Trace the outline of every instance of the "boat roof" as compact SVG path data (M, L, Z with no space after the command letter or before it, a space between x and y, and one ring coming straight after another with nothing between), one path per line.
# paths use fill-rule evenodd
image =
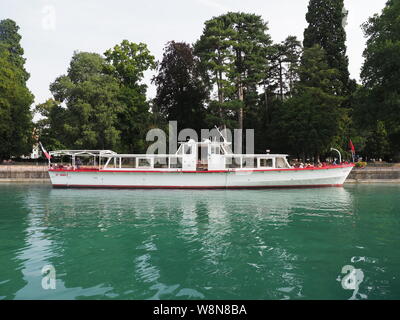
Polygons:
M213 141L206 139L201 142L197 142L192 139L185 141L179 142L180 146L175 154L119 154L111 150L60 150L50 151L49 154L53 156L61 156L65 155L70 156L89 156L112 157L165 157L177 155L179 151L183 145L188 145L192 146L194 145L201 146L219 146L223 147L226 156L239 157L260 157L265 156L273 158L278 157L287 157L287 154L272 154L268 153L264 154L236 154L232 152L230 146L232 142L222 141Z
M119 154L109 150L57 150L55 151L50 151L49 154L56 157L61 156L99 156L107 158L110 157L120 157L124 158L133 157L141 157L145 158L158 157L167 157L180 156L176 154ZM287 154L271 154L267 153L263 154L241 154L229 153L224 156L239 157L250 157L248 158L255 157L253 158L260 157L268 157L272 158L283 157L287 157Z
M78 156L76 155L82 156L86 155L93 156L104 156L111 155L109 156L117 155L117 153L111 150L56 150L54 151L50 151L49 154L55 156L67 155L72 156Z

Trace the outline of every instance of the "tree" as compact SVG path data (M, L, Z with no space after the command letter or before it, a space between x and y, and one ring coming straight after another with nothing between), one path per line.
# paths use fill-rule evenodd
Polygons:
M18 33L18 26L10 19L0 20L0 159L15 156L19 156L30 153L32 149L33 132L32 115L30 110L30 106L33 102L34 97L28 89L25 82L29 78L29 74L25 71L24 66L23 50L19 42L21 37Z
M295 86L296 93L293 97L286 100L282 107L277 112L277 118L273 125L276 143L280 151L288 150L302 157L315 157L317 160L321 154L329 150L333 143L338 132L341 114L338 108L343 99L335 94L334 89L337 81L338 71L329 67L325 51L318 45L304 50L299 70L300 80Z
M48 99L47 101L41 104L36 105L35 111L42 116L35 124L40 136L40 140L44 146L45 145L48 150L55 150L66 149L70 146L65 138L65 133L64 126L68 121L68 109L61 106L62 105L53 99Z
M236 83L237 93L237 97L240 102L244 101L245 93L254 92L256 87L264 76L261 68L267 64L266 58L271 42L270 36L266 33L267 29L267 25L260 16L252 14L236 13L232 13L233 27L236 33L232 47L235 53L235 58L234 63L235 67L229 77ZM242 105L239 110L238 120L240 129L243 129L243 124L244 110Z
M220 108L220 113L222 118L222 109L226 107L237 113L237 123L239 128L243 128L245 97L248 93L255 90L264 75L263 71L267 61L267 54L271 44L270 36L267 33L267 24L263 21L261 17L253 14L228 12L229 13L216 17L206 22L201 38L195 45L195 52L199 57L211 80L211 84L217 84L218 100L218 104Z
M275 111L281 107L285 99L292 96L295 88L295 84L299 79L298 71L302 49L300 42L294 36L289 36L283 42L270 46L268 50L267 60L267 64L263 66L263 77L260 83L263 94L258 94L259 88L253 88L253 90L247 90L245 102L246 110L245 127L255 129L255 151L264 153L266 149L270 149L275 147L274 141L271 135L272 122L275 120L272 116L276 113Z
M119 152L144 151L146 145L145 136L151 116L146 98L146 85L141 83L146 69L155 67L154 58L149 52L145 44L135 44L125 40L120 44L105 52L105 58L97 53L75 52L72 58L66 75L59 76L50 86L50 90L54 97L36 107L36 111L44 117L38 123L41 137L51 146L55 148L100 149L112 149Z
M364 31L367 38L367 47L364 52L365 63L362 68L361 76L364 86L363 93L364 103L359 103L357 112L361 119L367 117L366 113L373 114L375 118L367 122L364 121L363 127L367 126L370 131L376 130L376 120L382 121L388 136L390 142L391 148L390 154L400 156L400 50L400 2L396 0L389 0L380 15L375 15L368 20L363 26Z
M204 107L205 101L208 97L208 93L202 77L198 58L194 57L192 48L188 43L170 41L164 49L163 59L159 65L157 75L153 80L157 87L157 94L154 102L159 112L168 120L176 120L178 123L178 131L184 128L191 128L195 130L200 134L200 130L205 127L205 109Z
M142 83L145 71L149 69L153 70L157 67L154 58L150 53L146 45L142 43L138 44L123 40L120 45L115 46L104 53L107 61L106 72L117 79L120 87L118 99L123 106L122 112L118 114L118 125L121 132L121 141L122 147L125 152L132 152L132 150L137 150L137 152L144 152L146 145L145 136L147 131L151 125L150 121L151 117L149 110L150 106L146 99L146 94L147 86Z
M349 81L348 60L346 53L346 33L344 27L344 22L347 16L347 12L344 7L344 0L310 0L306 19L309 25L304 32L304 39L303 44L304 48L310 48L317 44L321 46L326 51L328 66L339 71L338 77L341 81L337 83L336 93L344 96L349 95L353 90L356 83Z
M377 120L376 124L374 129L368 137L365 149L365 153L368 154L369 158L379 159L383 159L388 156L390 151L390 147L388 139L388 135L383 121Z
M269 62L266 68L265 74L262 81L265 97L268 92L279 96L282 102L286 96L288 97L293 94L295 83L299 80L298 71L302 50L301 43L293 36L289 36L282 42L278 44L274 44L271 49L268 58ZM265 102L268 99L264 99Z
M37 107L38 111L44 116L49 118L48 123L51 127L53 136L59 139L55 144L62 145L70 148L87 149L107 149L118 148L120 144L120 132L118 128L117 114L123 110L118 100L119 88L117 80L112 76L104 73L106 62L101 56L95 53L81 52L74 52L67 75L60 76L50 85L50 89L55 99ZM65 110L60 104L65 103Z
M28 80L30 76L24 68L25 60L23 57L24 51L20 44L21 39L21 35L19 33L19 28L13 20L10 19L0 20L0 46L9 52L9 61L19 70L21 70L21 75L25 82Z
M215 119L219 118L219 125L226 125L230 114L229 107L229 98L235 93L235 87L228 79L228 75L233 66L231 62L234 58L231 49L231 38L234 33L231 27L230 19L226 14L212 19L205 22L203 33L198 41L194 44L194 52L200 59L205 77L208 81L209 90L212 91L214 86L216 86L218 100L213 100L209 105L209 115L211 115L216 111L217 115Z
M127 40L123 40L120 45L115 46L104 53L106 60L110 64L108 68L109 72L115 75L119 79L121 83L131 88L139 86L146 88L145 84L140 84L143 78L145 71L149 69L155 69L156 65L154 59L147 47L147 45L143 43L138 44L130 42Z
M286 81L287 90L286 95L288 96L292 96L294 92L295 83L299 81L299 69L302 52L303 48L299 40L294 36L288 36L282 44L283 48L283 61L285 65L284 74Z

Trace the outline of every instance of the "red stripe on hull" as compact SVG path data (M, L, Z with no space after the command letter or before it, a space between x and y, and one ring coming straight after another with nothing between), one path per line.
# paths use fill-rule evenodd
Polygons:
M53 187L56 188L92 188L97 189L102 188L106 189L110 188L117 189L273 189L304 188L312 188L335 187L342 187L342 184L337 184L315 185L288 185L262 186L129 186L107 185L70 185L54 184Z

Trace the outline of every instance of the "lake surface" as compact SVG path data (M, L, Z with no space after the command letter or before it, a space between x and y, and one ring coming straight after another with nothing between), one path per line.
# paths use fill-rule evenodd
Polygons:
M233 191L191 190L128 190L54 189L46 185L0 184L0 299L350 299L400 299L400 185L352 185L341 188L286 190L237 190ZM357 270L358 291L350 285L344 286L342 268L348 264ZM42 268L50 264L55 270L55 289L45 289L49 275L42 275Z

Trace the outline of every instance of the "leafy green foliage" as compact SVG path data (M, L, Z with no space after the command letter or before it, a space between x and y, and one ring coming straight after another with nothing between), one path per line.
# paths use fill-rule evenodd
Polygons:
M296 95L286 100L276 115L277 118L273 125L276 140L281 149L292 150L295 154L305 157L314 157L318 158L322 153L327 152L332 145L338 132L340 119L341 115L338 108L343 99L335 94L334 89L337 78L338 71L329 67L327 61L325 51L317 45L309 49L305 49L299 70L300 80L296 85Z
M24 51L20 44L21 37L18 31L20 29L17 25L13 20L9 19L5 19L0 21L0 46L9 52L9 60L17 69L21 71L21 75L26 82L30 76L24 68L25 60L23 57Z
M364 87L358 91L357 100L357 108L355 111L355 116L360 129L364 130L369 137L366 147L365 152L372 155L382 157L386 154L393 156L399 156L400 144L400 22L399 18L400 14L400 1L389 0L380 15L376 15L369 19L363 26L365 34L368 38L367 43L367 47L364 52L365 62L363 66L361 75ZM383 144L383 149L380 148L377 140ZM389 146L387 145L386 138L389 142Z
M59 77L49 86L54 98L37 106L35 110L44 117L38 123L43 141L53 148L102 149L111 149L123 152L143 152L146 145L144 140L147 129L150 124L149 104L146 100L146 85L141 83L145 70L155 67L154 59L147 49L146 45L131 43L125 40L120 44L105 52L105 58L96 53L80 52L74 52L67 74Z
M170 41L164 49L163 59L159 65L158 74L153 80L157 87L157 94L154 100L157 109L164 117L167 121L177 121L178 127L178 131L185 128L191 128L197 131L199 135L202 128L206 128L205 117L205 100L209 97L202 76L198 58L194 57L192 48L188 43Z
M25 71L24 66L23 50L19 43L21 38L18 32L18 27L13 20L8 19L0 21L0 159L28 154L32 151L33 133L32 114L30 110L30 106L33 102L33 96L26 86L26 81L30 75Z
M143 78L145 71L149 69L155 69L156 65L153 57L147 48L146 44L142 43L137 44L130 42L127 40L123 40L121 44L116 46L112 49L107 50L104 54L109 65L107 67L108 71L120 80L120 82L129 87L137 87L139 83Z
M271 44L270 36L267 33L267 25L260 16L252 14L231 12L214 18L205 22L205 26L202 35L195 45L195 52L200 58L203 67L208 77L210 87L216 85L217 89L218 100L210 105L218 108L220 120L220 124L226 124L232 114L236 114L237 118L237 126L243 129L243 123L245 103L244 102L246 94L255 89L264 76L264 71L267 64L267 54Z
M385 158L389 154L390 146L388 139L388 134L383 121L376 121L376 126L369 136L367 142L365 150L366 154L368 154L370 158L376 158L374 159Z
M341 81L336 83L336 93L344 96L350 94L353 84L349 81L348 60L346 53L346 35L344 27L344 20L347 16L347 13L344 9L344 0L310 0L308 8L308 12L306 15L306 19L309 24L304 33L304 39L303 44L306 49L318 44L326 51L328 64L332 68L339 70L338 78Z
M37 129L40 134L40 141L45 145L48 150L68 149L68 145L62 143L67 143L66 139L64 138L65 134L64 126L67 122L68 113L68 109L61 106L58 102L53 99L48 99L45 103L39 104L35 107L35 111L43 117L35 123Z
M218 124L232 128L255 129L256 151L262 152L266 149L309 157L323 156L333 146L346 153L350 137L358 153L369 157L393 159L396 155L400 158L400 6L399 0L389 0L381 14L373 16L363 26L367 39L367 47L364 52L365 62L361 74L363 85L358 87L349 77L344 23L347 13L344 9L343 0L310 0L306 18L308 25L304 33L304 50L296 37L290 36L280 43L272 44L267 25L259 15L240 12L231 12L206 20L201 38L192 46L182 42L168 42L156 76L152 79L157 87L157 97L151 102L146 99L147 86L143 82L144 72L157 68L154 59L144 43L137 44L124 40L101 55L87 52L75 52L66 75L61 75L50 86L53 98L37 106L35 110L43 116L36 124L42 140L49 149L68 148L81 148L112 149L122 152L144 152L146 148L145 134L150 127L165 127L167 120L177 120L179 128L190 127L197 130ZM8 19L0 22L0 158L26 153L30 147L32 132L31 114L28 107L34 99L25 85L29 75L24 68L25 61L16 23Z
M142 83L144 72L149 69L153 70L157 67L154 58L150 53L145 44L141 43L138 44L123 40L121 44L115 46L104 53L107 61L106 72L118 80L120 89L118 99L122 107L122 111L118 113L118 126L120 131L121 145L121 150L128 152L135 150L138 152L144 152L146 148L145 136L147 131L151 126L152 116L149 111L150 107L146 99L146 92L147 86Z
M62 105L55 106L54 101L38 108L42 115L50 117L49 123L60 123L58 118L53 119L52 116L61 117L62 115L63 123L62 128L52 127L55 129L62 129L61 144L72 148L95 149L101 149L114 148L119 145L119 132L116 127L117 123L117 118L116 114L122 110L116 97L119 92L118 82L111 76L103 73L105 61L101 56L95 53L79 52L75 52L68 70L68 74L58 77L50 86L50 90L59 104L66 103L65 116Z

